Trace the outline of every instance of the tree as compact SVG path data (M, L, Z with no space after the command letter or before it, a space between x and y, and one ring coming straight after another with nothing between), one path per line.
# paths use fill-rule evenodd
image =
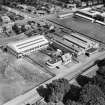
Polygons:
M61 79L53 80L52 83L47 84L45 89L43 86L38 88L37 90L40 96L42 96L45 100L46 102L50 102L59 103L57 102L62 101L65 94L68 93L68 92L70 88L69 81L63 78ZM42 93L40 92L44 90L46 92L44 93L45 92Z
M49 102L48 101L47 105L64 105L61 101L57 103Z
M60 2L69 3L69 0L57 0Z
M69 100L64 104L67 105L85 105L79 102L77 102L70 100Z
M105 102L105 95L104 94L98 86L90 84L88 84L84 86L81 92L80 97L80 101L83 103L87 104L88 105L88 104L91 105L98 105L99 104L100 105L104 105L105 103L103 103L100 101L103 100L103 102ZM99 100L100 98L101 100ZM101 103L102 104L100 104L100 103Z
M4 4L2 3L6 0L0 0L0 6Z
M17 34L20 34L21 32L21 25L17 24L15 24L12 26L12 30Z
M76 78L76 80L81 87L82 87L88 83L93 81L93 78L90 78L86 76L80 75Z
M100 66L96 73L97 76L98 74L104 77L105 75L105 66L101 66L101 68Z
M98 67L100 67L105 66L105 59L101 59L103 60L99 60L95 61L95 65L96 63Z
M104 71L105 69L103 69L103 67L101 67L102 69L100 69L96 72L96 76L94 76L94 84L98 85L101 89L105 95L105 74L104 74ZM103 69L103 70L102 69Z
M105 7L105 0L103 0L103 3Z
M80 94L81 90L81 88L77 86L73 85L70 85L70 89L68 93L66 94L65 95L63 99L63 103L65 103L69 100L78 101L79 99Z
M50 91L46 88L43 86L41 86L37 88L37 91L41 97L45 98L44 99L48 97L47 95L51 94L49 93Z

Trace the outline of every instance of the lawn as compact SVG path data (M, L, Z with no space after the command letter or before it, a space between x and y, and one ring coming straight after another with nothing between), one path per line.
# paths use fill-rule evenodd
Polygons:
M79 18L74 18L71 16L68 18L61 19L57 18L50 19L51 21L58 24L63 26L67 28L72 28L72 29L85 35L86 36L96 39L96 40L101 41L105 43L105 26L101 25L97 23L93 23L84 19L77 17Z
M35 53L37 52L33 53L30 55L30 58L37 62L42 63L44 63L49 59L51 58L47 55L43 53L39 52Z
M4 104L5 102L9 101L14 98L26 92L40 84L47 80L51 78L52 76L46 73L39 68L30 63L23 59L17 59L13 56L2 52L1 50L0 53L0 105Z

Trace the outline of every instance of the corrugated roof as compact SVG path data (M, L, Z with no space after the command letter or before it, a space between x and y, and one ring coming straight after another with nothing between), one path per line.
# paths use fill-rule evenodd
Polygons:
M6 45L11 48L15 51L19 53L20 53L26 50L29 50L38 46L48 43L48 40L42 35L38 35L33 37L27 38L26 38L23 40L15 42L12 42L8 44Z

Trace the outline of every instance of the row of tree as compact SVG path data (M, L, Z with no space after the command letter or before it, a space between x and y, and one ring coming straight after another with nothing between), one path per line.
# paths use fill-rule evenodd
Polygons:
M104 3L105 5L105 0L0 0L1 5L2 4L6 4L6 5L11 2L12 4L14 2L19 3L31 5L35 5L40 3L45 2L51 3L58 4L58 2L65 3L69 3L71 2L74 3L72 2L76 3L80 3L81 5L82 2L86 2L87 7L89 4L89 2L93 2L91 3L93 4L97 2L97 4Z
M40 96L44 98L44 99L47 103L49 105L105 105L105 60L103 60L98 62L97 63L97 64L99 68L97 71L95 76L91 78L90 78L86 76L81 75L76 78L78 79L76 79L79 85L80 86L74 86L76 85L69 84L69 81L63 78L62 79L58 79L51 82L53 83L46 84L46 87L40 86L37 90Z

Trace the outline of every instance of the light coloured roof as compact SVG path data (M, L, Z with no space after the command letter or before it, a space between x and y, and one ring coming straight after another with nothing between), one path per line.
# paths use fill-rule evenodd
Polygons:
M71 33L71 35L76 37L79 38L87 43L91 44L92 42L93 44L93 41L77 33Z
M29 37L31 38L26 38L23 40L15 42L12 42L8 44L6 45L11 48L18 53L25 52L23 51L29 50L38 46L48 43L48 40L42 35L36 35L38 36Z
M64 35L64 38L76 44L77 44L82 47L86 48L87 47L87 43L80 40L74 37L70 36L68 36Z

